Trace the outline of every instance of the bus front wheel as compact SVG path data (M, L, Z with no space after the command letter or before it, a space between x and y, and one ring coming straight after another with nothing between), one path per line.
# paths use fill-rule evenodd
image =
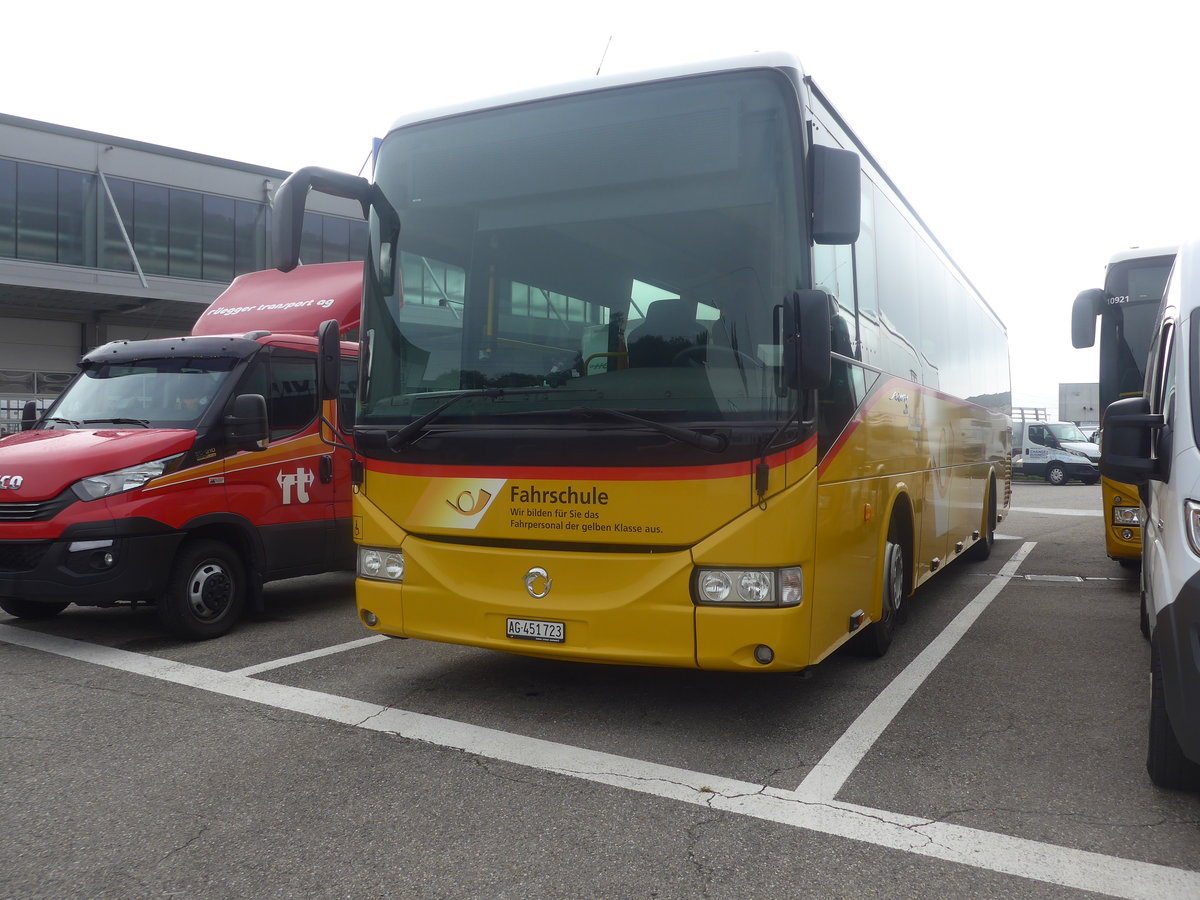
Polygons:
M904 551L893 523L885 548L883 590L881 618L867 627L858 639L858 646L864 655L878 658L886 654L892 642L901 612L905 593L905 564Z

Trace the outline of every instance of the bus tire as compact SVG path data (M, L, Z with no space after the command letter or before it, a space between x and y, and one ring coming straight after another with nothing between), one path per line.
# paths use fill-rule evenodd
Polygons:
M905 566L904 553L894 521L885 546L882 608L880 620L869 624L857 640L858 648L864 655L877 658L884 656L891 645L902 609L905 595Z
M1200 789L1200 765L1184 756L1170 722L1166 707L1161 662L1156 648L1152 642L1151 653L1151 703L1147 760L1146 767L1151 781L1159 787L1187 790Z
M7 597L0 599L0 608L14 617L31 620L48 619L63 611L70 603L52 603L33 601L21 598Z
M985 561L990 557L995 538L996 510L995 482L990 478L984 503L985 515L984 527L980 537L965 553L966 558L973 561Z
M165 593L157 604L158 619L164 629L175 636L191 640L202 640L217 637L229 631L241 616L246 600L246 577L243 563L239 555L225 543L209 539L191 539L184 542L176 555Z
M1046 470L1045 478L1051 484L1057 486L1065 485L1068 481L1068 477L1065 469L1061 464L1055 463L1051 463Z

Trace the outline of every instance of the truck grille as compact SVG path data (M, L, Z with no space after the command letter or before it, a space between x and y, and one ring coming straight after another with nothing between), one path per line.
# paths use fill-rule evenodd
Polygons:
M0 542L0 572L11 573L32 571L39 565L46 552L51 545L49 541L40 542Z
M41 501L8 503L0 503L0 523L12 522L43 521L51 519L78 499L72 490L68 489L56 497Z

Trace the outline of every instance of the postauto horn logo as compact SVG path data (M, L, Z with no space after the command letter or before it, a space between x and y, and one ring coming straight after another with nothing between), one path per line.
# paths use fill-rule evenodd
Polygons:
M463 479L435 480L429 484L414 508L413 513L414 521L427 527L473 530L491 506L505 484L505 479Z

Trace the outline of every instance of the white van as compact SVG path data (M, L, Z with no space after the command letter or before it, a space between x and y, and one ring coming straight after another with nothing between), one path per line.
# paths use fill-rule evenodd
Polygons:
M1114 401L1105 412L1102 469L1106 477L1138 485L1143 525L1142 575L1143 627L1151 642L1152 695L1147 766L1151 779L1159 786L1200 789L1200 246L1200 241L1183 247L1169 279L1157 320L1146 369L1144 396Z
M1053 485L1062 485L1073 479L1092 486L1099 480L1100 447L1088 440L1079 427L1071 423L1013 418L1013 473L1043 477Z

